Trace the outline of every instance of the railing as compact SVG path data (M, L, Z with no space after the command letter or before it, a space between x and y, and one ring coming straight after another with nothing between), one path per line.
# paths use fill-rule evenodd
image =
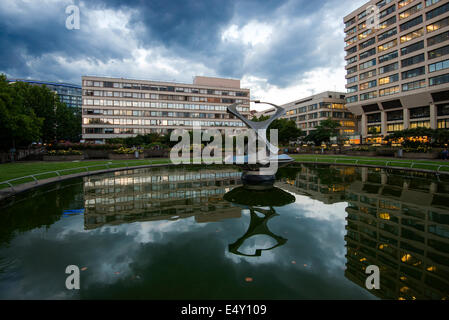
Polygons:
M381 159L354 159L350 158L318 157L299 157L294 160L298 162L330 163L337 164L350 164L361 165L363 164L368 165L370 164L390 167L412 169L418 169L416 166L433 167L435 172L441 172L441 169L444 168L449 172L449 165L443 165L439 163L420 162L408 161L400 161ZM408 166L402 166L403 164Z
M37 185L39 180L37 177L42 176L50 176L62 178L62 176L66 175L70 172L76 171L85 172L92 172L91 168L96 168L103 167L104 169L119 168L130 168L130 162L121 162L117 163L109 162L108 163L89 166L71 168L45 172L30 175L12 179L0 182L0 191L2 186L7 185L14 192L14 186L20 185L13 183L23 180L31 180L35 182ZM143 164L141 161L137 160L131 164L135 164L131 167L138 167L148 165L157 164L150 160L148 162L144 161ZM93 170L98 172L99 170Z

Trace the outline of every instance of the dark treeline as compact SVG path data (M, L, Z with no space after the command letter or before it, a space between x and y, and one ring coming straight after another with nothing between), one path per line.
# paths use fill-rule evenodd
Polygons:
M81 115L80 111L67 107L65 103L60 102L59 97L52 91L45 86L37 86L22 82L9 84L5 75L0 75L0 150L8 150L13 147L17 148L29 146L33 142L51 143L62 140L76 142L80 140L81 134Z

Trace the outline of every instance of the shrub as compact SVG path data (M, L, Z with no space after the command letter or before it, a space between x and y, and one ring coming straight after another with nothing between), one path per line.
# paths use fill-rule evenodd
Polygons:
M415 148L407 147L409 148L404 148L404 152L409 153L427 153L432 151L432 147L426 145L422 145Z
M77 150L112 150L120 148L123 145L117 144L103 144L81 143L72 143L66 142L68 143L62 143L51 146L51 150L70 150L68 149Z
M112 151L116 154L132 154L136 151L139 151L137 152L142 153L142 150L137 150L133 148L129 148L121 147L118 149L116 149Z
M51 150L46 153L50 156L59 156L76 155L83 155L83 152L78 150L75 150L70 149L66 150Z
M152 142L154 143L147 144L143 146L145 150L146 149L151 149L149 150L160 149L158 150L168 149L168 146L162 143L158 142Z
M356 147L351 150L356 151L366 152L375 151L377 150L376 147L370 146L359 146L361 147Z

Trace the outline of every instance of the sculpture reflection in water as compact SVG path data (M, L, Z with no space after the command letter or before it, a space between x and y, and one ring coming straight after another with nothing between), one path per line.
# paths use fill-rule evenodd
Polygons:
M345 238L347 251L345 277L365 289L365 268L370 265L377 265L381 269L380 290L369 291L382 299L449 299L449 185L447 177L431 175L424 173L362 168L303 165L295 168L288 168L291 174L283 177L277 185L294 193L307 196L327 204L333 204L343 202L347 203L346 234Z
M250 189L246 186L236 188L224 195L224 199L232 203L242 207L250 211L250 224L246 233L234 243L229 245L229 251L233 254L250 257L257 257L261 256L263 251L269 251L285 244L287 239L275 234L269 230L267 224L273 217L280 216L276 212L274 208L284 206L295 202L295 197L287 192L275 187L268 188L264 190L256 190ZM272 238L276 241L276 245L265 249L256 249L255 254L245 254L239 251L244 242L257 235L265 235ZM270 209L265 209L266 206ZM258 212L262 217L257 214Z

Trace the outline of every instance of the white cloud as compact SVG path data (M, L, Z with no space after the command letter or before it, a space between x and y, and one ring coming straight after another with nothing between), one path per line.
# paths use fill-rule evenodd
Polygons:
M48 55L43 57L43 59L37 59L30 63L30 66L40 72L48 64L39 62L47 59L54 59L58 64L58 68L64 68L68 74L75 75L109 76L114 77L120 77L138 79L159 80L181 82L192 82L192 75L213 75L216 73L202 64L177 57L168 56L168 52L164 48L143 49L135 48L130 51L130 57L122 59L111 59L104 62L100 60L87 58L77 59L70 59L57 55ZM75 78L71 81L80 82L80 78Z
M345 71L343 67L336 69L328 67L326 68L318 68L305 73L302 79L298 79L289 86L284 88L281 88L268 82L268 79L259 78L254 76L244 76L242 80L242 86L251 89L251 95L253 99L269 102L281 105L292 101L304 98L311 95L326 91L338 91L345 92ZM261 105L255 105L253 109L260 110L268 109L267 106Z
M257 45L269 45L273 31L273 26L268 25L268 24L253 20L248 23L240 28L235 24L231 24L228 28L223 31L221 38L223 42L239 42L245 45L253 47Z

